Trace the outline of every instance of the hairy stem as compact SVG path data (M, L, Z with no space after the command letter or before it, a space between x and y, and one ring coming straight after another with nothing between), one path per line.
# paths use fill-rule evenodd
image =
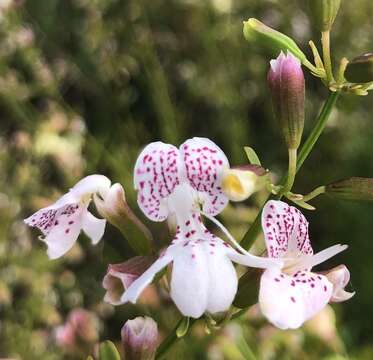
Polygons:
M301 148L297 161L296 171L297 173L307 158L324 129L328 119L337 100L339 96L339 92L330 92L328 97L324 104L320 113L317 119L316 124L312 131L306 140ZM242 247L246 249L250 249L260 231L261 215L261 210L249 229L244 236L240 243ZM277 195L272 195L267 198L267 200L274 199L278 200L282 198L282 194Z

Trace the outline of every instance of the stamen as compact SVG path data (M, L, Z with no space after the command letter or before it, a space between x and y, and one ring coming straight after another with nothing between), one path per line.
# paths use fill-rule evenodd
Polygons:
M226 235L230 242L239 250L244 254L247 255L253 255L251 254L241 246L239 244L235 239L220 221L213 217L201 211L202 216L203 215L211 221L220 228L222 232Z

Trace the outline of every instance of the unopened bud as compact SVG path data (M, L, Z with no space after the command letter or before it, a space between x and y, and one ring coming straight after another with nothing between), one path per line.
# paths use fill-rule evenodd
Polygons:
M242 167L236 168L231 168L225 171L222 181L222 191L230 200L235 201L242 201L246 199L251 196L254 192L258 191L265 185L266 175L268 174L266 170L260 166L256 165L247 165Z
M373 201L373 178L352 177L347 179L341 180L330 184L325 186L325 192L332 197L345 200L360 200Z
M128 320L124 325L121 332L123 346L126 360L154 360L158 342L158 329L157 324L151 317L138 317L132 320Z
M109 264L107 272L103 280L103 287L107 291L103 300L113 305L117 305L121 303L121 297L126 290L136 279L142 275L153 262L155 260L150 256L137 256L125 262L116 264Z
M267 46L273 49L277 53L281 51L287 52L288 51L291 53L303 63L306 59L305 55L298 46L293 39L282 33L273 29L254 18L250 18L250 19L244 22L243 32L246 40L250 42L256 42L262 45Z
M327 31L331 29L337 15L338 11L340 7L341 0L309 0L309 5L311 12L312 17L315 24L318 30L322 32Z
M303 131L305 114L304 110L305 94L305 88L304 77L299 60L290 54L281 53L275 60L271 60L270 65L270 69L267 77L271 93L272 101L275 114L279 121L287 145L289 149L296 149L299 147Z
M126 201L124 188L120 184L116 183L104 194L104 197L94 196L94 201L99 214L120 230L127 240L132 248L139 254L143 255L150 252L152 237L151 233L148 229L138 218L133 212Z
M348 300L354 296L355 292L348 292L344 290L344 289L350 280L350 273L345 265L340 265L324 273L324 274L333 285L333 293L331 299L332 302L342 302Z
M344 76L349 82L358 83L367 83L373 81L373 53L367 53L362 55L361 55L348 62Z

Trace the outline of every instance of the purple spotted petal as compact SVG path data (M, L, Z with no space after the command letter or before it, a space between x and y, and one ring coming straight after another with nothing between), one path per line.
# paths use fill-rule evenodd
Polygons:
M308 222L299 210L281 201L268 201L264 208L262 215L262 226L268 253L269 256L277 258L286 256L286 253L292 254L292 257L298 254L309 255L313 255L313 250L311 246L308 231Z
M223 151L214 143L208 139L204 138L195 138L187 140L180 146L181 158L184 163L185 167L186 176L193 188L198 191L203 202L203 211L214 216L221 212L228 203L227 197L222 193L221 184L224 169L229 167L229 163Z
M54 227L60 225L60 221L59 219L61 215L67 215L69 216L81 211L80 206L74 203L72 204L65 204L60 207L56 207L53 205L39 210L32 215L23 221L27 224L27 225L38 228L44 235L48 235Z
M324 308L331 298L333 290L333 286L325 276L306 271L302 272L298 272L292 275L283 274L279 269L268 269L263 274L261 278L259 297L259 303L261 310L271 323L282 329L297 328L301 326L303 322L311 318Z
M179 151L175 146L159 142L154 142L145 147L139 156L135 165L134 178L134 183L135 187L138 191L138 203L144 214L154 221L162 221L166 219L168 215L168 210L166 205L162 203L162 199L168 197L174 190L176 186L180 183L179 174Z

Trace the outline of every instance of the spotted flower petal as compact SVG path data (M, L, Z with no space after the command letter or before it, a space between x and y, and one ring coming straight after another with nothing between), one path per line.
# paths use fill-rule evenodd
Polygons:
M268 255L276 258L285 256L312 255L313 251L310 243L308 231L308 222L299 210L281 201L268 201L265 206L262 213L262 224Z
M298 272L292 275L287 275L276 269L267 269L263 274L261 278L259 297L259 304L262 312L272 324L282 329L294 329L299 327L306 321L318 313L329 301L333 291L333 286L325 276L309 272Z
M223 194L221 186L224 173L224 169L229 168L229 163L223 151L217 145L207 138L201 138L195 137L184 142L180 147L181 157L185 167L186 176L193 188L199 192L203 205L203 211L211 215L216 215L222 211L228 202L228 198Z
M48 246L48 256L53 259L57 258L65 254L73 245L82 229L91 239L94 245L102 238L106 222L104 219L98 219L88 212L87 208L94 193L104 196L109 190L111 181L103 175L90 175L79 181L68 193L64 195L51 205L38 211L24 220L27 225L38 228L45 236L41 238Z
M48 220L50 221L54 221L53 226L50 227L45 238L40 238L48 245L47 253L50 259L56 259L62 256L71 249L78 237L82 227L82 219L86 211L86 207L79 205L67 205L61 209L56 210L55 220Z
M138 191L138 204L141 209L148 218L154 221L162 221L166 219L169 213L168 209L164 200L173 192L176 186L180 183L179 166L179 151L175 146L161 142L154 142L145 147L138 157L135 167L134 174L134 183L135 187Z

